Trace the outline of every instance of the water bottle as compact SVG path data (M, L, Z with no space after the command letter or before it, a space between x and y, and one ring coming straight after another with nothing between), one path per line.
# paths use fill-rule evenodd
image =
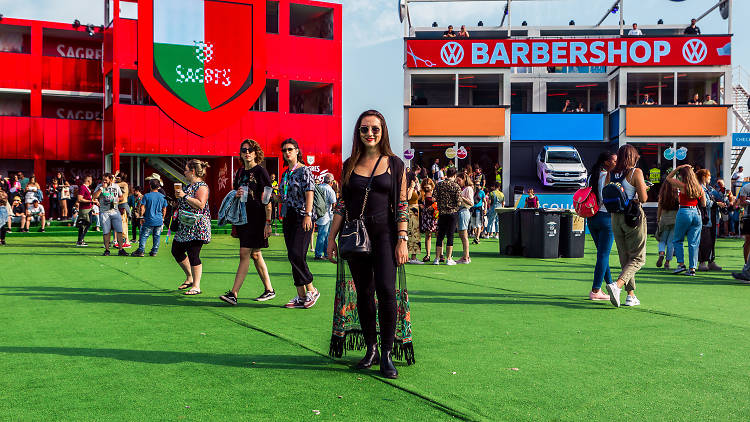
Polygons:
M246 203L247 201L248 193L248 189L246 186L242 186L241 188L240 186L241 192L241 197L240 199L242 203Z

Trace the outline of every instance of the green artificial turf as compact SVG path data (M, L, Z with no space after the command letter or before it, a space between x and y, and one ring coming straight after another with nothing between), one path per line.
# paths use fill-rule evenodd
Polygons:
M281 237L273 237L265 255L278 298L264 303L249 301L263 289L252 271L240 294L240 306L228 307L216 297L230 288L237 263L237 240L220 234L203 251L204 275L201 296L184 297L175 290L183 275L164 244L157 258L101 257L101 242L89 235L90 248L75 248L71 238L8 234L8 246L0 247L0 328L0 420L437 420L750 420L750 365L746 356L750 343L750 286L733 281L728 271L741 268L741 240L718 240L716 261L726 269L719 273L699 273L698 277L674 276L654 267L656 244L650 240L647 266L637 275L639 307L614 309L608 302L587 301L595 256L588 238L586 258L544 260L497 256L498 241L486 240L472 248L472 264L453 266L407 266L417 364L399 367L399 380L383 380L376 370L356 372L348 368L362 356L356 351L337 361L327 357L331 328L335 265L309 260L321 298L312 310L286 309L280 307L295 294Z

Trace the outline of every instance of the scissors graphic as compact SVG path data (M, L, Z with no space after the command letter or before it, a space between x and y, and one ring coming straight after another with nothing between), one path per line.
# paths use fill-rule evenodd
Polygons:
M412 47L408 46L407 54L412 57L415 63L415 67L419 67L419 62L423 62L426 67L434 67L438 65L432 62L428 59L422 59L416 56L413 52Z

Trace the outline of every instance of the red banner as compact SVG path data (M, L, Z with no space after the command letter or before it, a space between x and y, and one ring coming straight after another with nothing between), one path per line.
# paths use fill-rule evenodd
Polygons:
M406 40L407 64L408 68L445 68L458 67L465 68L476 67L493 68L538 66L542 67L553 66L690 66L694 65L711 66L731 64L731 36L681 36L677 37L637 37L617 38L498 40L463 39L419 40Z

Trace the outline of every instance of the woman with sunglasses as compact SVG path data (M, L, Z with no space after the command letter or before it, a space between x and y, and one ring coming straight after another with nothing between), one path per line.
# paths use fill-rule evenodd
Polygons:
M185 166L183 173L189 185L184 188L177 188L174 193L178 201L178 216L180 223L172 245L171 253L186 275L186 279L178 289L190 288L184 295L198 295L202 293L200 286L202 271L202 263L200 259L200 252L203 245L209 243L211 239L211 232L210 211L208 202L209 194L209 187L204 181L206 170L209 166L206 162L196 159L191 159Z
M371 110L361 114L355 127L351 157L343 164L342 183L342 198L337 204L334 219L329 233L328 258L335 263L338 253L336 238L345 220L357 219L364 208L363 217L371 244L371 253L367 256L348 259L348 264L356 290L356 306L366 349L365 357L356 365L356 369L365 369L379 363L381 374L387 378L397 378L398 373L392 361L392 354L396 338L397 316L405 316L408 326L401 325L397 357L407 346L413 357L408 310L408 306L397 313L397 268L407 262L407 224L408 220L407 199L407 184L404 164L391 150L386 122L381 113ZM337 333L336 320L334 316L334 336L331 347L332 351L346 342L346 333ZM339 306L349 295L341 295L341 276L346 267L340 265L337 280L337 292L336 302ZM380 354L377 349L376 308L375 296L377 292L377 315L380 331ZM400 300L406 300L405 282L402 278L399 282ZM334 309L334 315L340 315L340 310ZM354 304L347 304L344 311Z
M259 301L266 301L274 298L276 294L271 284L267 267L262 255L261 249L269 247L268 238L271 233L271 204L270 199L271 181L267 171L260 164L264 159L264 154L260 146L255 140L245 139L240 146L240 159L243 165L237 172L234 179L234 188L237 192L236 196L245 202L247 217L247 224L235 226L240 243L240 260L232 289L219 298L232 305L237 305L237 295L247 275L251 257L257 272L264 286L264 292L254 300ZM263 201L264 189L269 191L267 200Z
M289 137L281 143L282 156L288 169L282 175L280 190L282 207L281 214L283 221L283 232L289 260L292 266L292 274L297 291L297 295L286 304L285 308L309 308L315 305L320 295L319 291L313 286L313 276L308 267L306 260L307 251L310 246L313 226L313 222L316 218L313 208L315 185L311 170L300 162L301 155L297 141Z

